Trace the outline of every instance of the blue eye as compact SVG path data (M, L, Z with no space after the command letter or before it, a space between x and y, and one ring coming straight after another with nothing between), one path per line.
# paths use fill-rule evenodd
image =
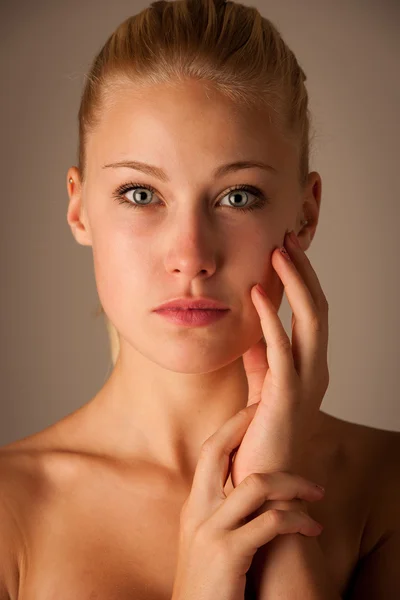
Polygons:
M246 185L237 185L227 190L224 196L230 195L229 202L233 202L230 206L226 204L224 207L231 208L245 212L257 209L262 208L269 203L269 199L264 196L260 189L256 187L245 184ZM132 208L145 208L150 205L150 201L146 201L144 189L156 194L156 190L151 186L146 184L132 183L124 184L117 188L113 196L120 204L125 204ZM234 202L244 202L248 202L248 196L247 191L255 196L257 200L248 206L235 206ZM134 190L134 197L131 201L125 197L125 193ZM244 199L237 193L231 193L245 191ZM136 193L139 190L143 191Z

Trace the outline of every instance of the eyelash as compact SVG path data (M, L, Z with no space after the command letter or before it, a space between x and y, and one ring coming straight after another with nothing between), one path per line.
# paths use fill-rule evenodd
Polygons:
M269 198L265 197L261 191L261 190L256 187L245 184L243 185L237 185L228 189L224 196L235 190L241 190L248 191L257 197L257 199L254 203L247 207L233 207L225 206L222 208L230 208L244 212L262 208L269 203ZM140 205L124 198L124 194L134 189L140 188L147 189L157 195L157 191L151 185L129 182L131 183L124 184L118 187L113 194L114 199L121 204L127 204L129 208L145 208L151 205Z

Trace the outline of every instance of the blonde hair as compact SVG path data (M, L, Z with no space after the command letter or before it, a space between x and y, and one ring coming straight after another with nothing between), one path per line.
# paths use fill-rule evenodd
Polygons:
M305 86L306 76L292 51L283 40L277 28L255 8L224 0L180 0L170 1L158 0L139 13L128 18L120 24L107 40L93 61L85 82L78 116L79 129L78 165L83 183L85 175L87 137L95 129L101 118L103 108L111 103L119 91L126 91L127 84L140 91L141 86L166 83L173 85L189 79L202 80L206 86L210 84L237 104L247 108L268 108L268 118L299 151L298 174L300 186L305 186L309 170L310 126L311 117L308 105L308 94ZM109 337L112 361L115 366L119 351L119 334L106 315L100 302L96 315L104 314Z

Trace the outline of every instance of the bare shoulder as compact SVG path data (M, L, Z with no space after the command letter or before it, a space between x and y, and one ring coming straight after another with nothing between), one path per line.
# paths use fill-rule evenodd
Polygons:
M368 492L371 498L371 508L364 532L364 539L370 552L385 542L387 538L396 532L396 536L400 534L400 432L387 430L372 429L369 433L371 453L370 468L370 478Z
M373 495L373 490L378 488L378 482L390 493L399 492L400 456L400 431L386 430L347 421L325 414L327 418L327 430L331 432L338 445L342 448L349 465L349 475L354 475L353 469L359 469L361 475L370 480L369 496Z
M61 479L65 481L74 470L70 457L72 453L57 446L57 437L53 435L54 429L50 428L0 447L0 600L7 600L18 597L19 580L28 563L31 544L32 525L45 515L45 509L49 504Z
M55 493L70 482L75 483L85 461L86 455L78 448L66 445L58 427L61 421L48 428L13 442L0 448L0 488L20 515L27 511L23 509L27 507L31 520L36 506L41 507L44 503L49 502Z
M400 431L386 430L350 422L328 415L329 426L334 433L335 438L340 441L346 457L348 483L349 487L355 484L360 487L367 503L366 520L360 544L360 558L370 552L385 541L388 535L395 531L400 532L400 512L398 508L400 504Z
M347 421L329 415L329 418L335 431L336 438L341 441L348 457L354 466L359 465L363 470L367 476L375 476L379 475L381 483L385 482L385 486L396 486L400 467L399 465L400 451L400 431L386 430Z
M325 438L329 438L330 442L342 447L348 458L356 463L359 461L364 462L365 466L373 468L375 464L381 465L381 461L384 457L386 461L393 453L393 460L398 459L398 455L400 444L400 431L386 430L344 420L327 413L323 413L321 435Z
M12 444L0 449L0 600L17 597L18 591L19 574L26 559L27 531L24 521L29 513L29 509L34 503L34 499L40 493L39 486L39 481L35 474L37 470L33 457L25 452L14 452Z

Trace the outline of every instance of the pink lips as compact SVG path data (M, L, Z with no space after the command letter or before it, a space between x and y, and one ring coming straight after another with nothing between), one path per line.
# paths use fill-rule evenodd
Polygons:
M205 309L226 310L230 309L226 305L219 301L213 298L203 297L184 297L173 299L162 304L153 310L157 311L167 309Z
M173 309L163 309L161 310L157 309L156 312L171 322L179 325L195 327L207 325L211 324L219 320L229 312L229 309Z

